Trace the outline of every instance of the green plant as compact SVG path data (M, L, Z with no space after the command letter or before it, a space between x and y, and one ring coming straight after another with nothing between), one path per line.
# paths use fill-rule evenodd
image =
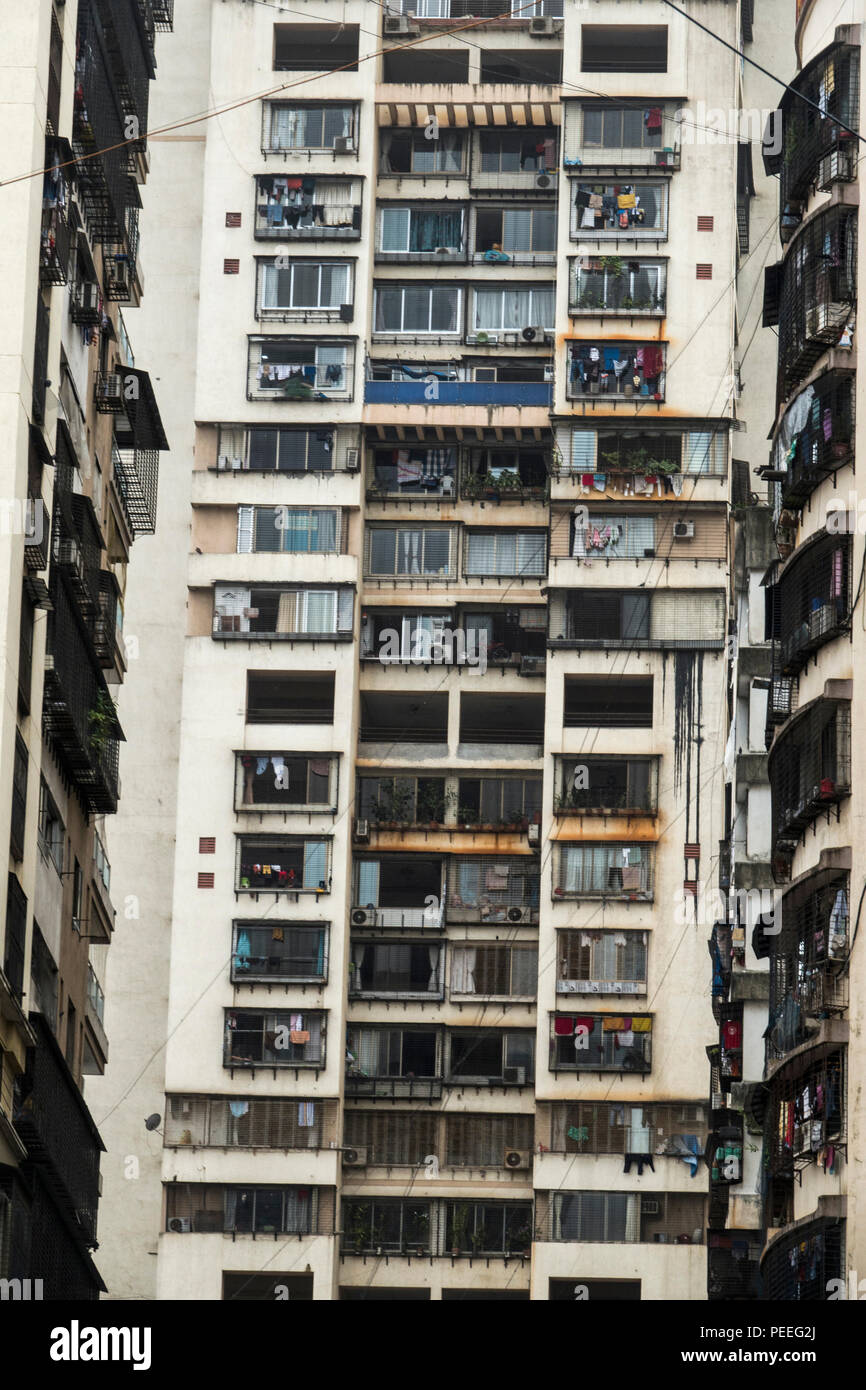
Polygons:
M601 268L606 271L615 278L620 278L623 274L623 265L622 258L618 256L603 256L600 258Z
M516 470L504 469L498 475L495 480L495 484L500 492L516 492L521 490L522 486L519 474Z
M464 806L459 806L457 814L458 823L463 824L474 824L478 822L479 818L479 814L477 810Z
M99 691L94 705L88 713L89 735L90 747L95 753L102 753L116 724L117 714L116 706L110 696L104 691Z

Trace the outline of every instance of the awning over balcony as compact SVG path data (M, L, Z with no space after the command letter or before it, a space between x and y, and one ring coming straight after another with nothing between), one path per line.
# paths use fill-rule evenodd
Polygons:
M167 451L169 447L163 428L149 374L138 369L123 368L120 373L123 384L123 408L115 423L115 437L120 449L131 448Z

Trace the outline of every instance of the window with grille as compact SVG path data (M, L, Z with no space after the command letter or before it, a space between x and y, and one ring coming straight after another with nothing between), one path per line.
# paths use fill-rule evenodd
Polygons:
M560 758L559 763L559 783L555 795L555 811L559 813L577 812L601 814L615 812L630 814L654 813L657 802L657 760L650 758L631 759L622 757L604 758L590 756L583 758Z
M650 895L652 891L654 847L646 844L582 844L562 845L560 850L559 869L555 896L609 896L628 897L633 894Z
M661 149L665 143L665 112L663 106L641 105L627 106L584 106L582 113L582 142L584 146L604 149Z
M654 239L663 239L667 234L667 183L639 181L627 184L588 180L577 182L574 186L571 226L572 239L578 240L589 231L600 237L621 237L631 239L654 234Z
M366 1150L368 1163L375 1165L421 1166L428 1154L437 1154L440 1119L437 1114L399 1111L381 1112L346 1110L344 1125L344 1144Z
M246 723L333 723L335 679L334 672L281 672L247 671ZM256 767L256 777L265 775L258 773L258 760Z
M651 727L653 710L653 679L644 677L622 679L587 677L567 677L565 683L564 727L596 726L601 727ZM601 637L640 636L640 632L630 631L624 634L620 628L610 626L605 634L594 627L591 635ZM591 634L575 630L572 624L566 635L576 638ZM631 612L639 613L637 602ZM613 596L613 601L618 602L618 596Z
M573 262L570 289L570 304L573 309L619 311L623 312L663 310L665 302L666 261L616 261L614 265L604 263L612 258L582 257Z
M300 808L335 809L337 760L328 756L319 757L295 753L246 753L236 755L236 809L251 809L257 806L290 809Z
M404 997L437 999L442 997L442 967L444 951L440 943L384 942L366 942L354 940L351 947L349 995L364 997Z
M245 468L251 471L284 471L288 472L331 471L336 467L334 426L316 430L276 427L253 427L247 430L221 427L219 433L218 455L222 468Z
M439 920L439 913L434 909L427 908L428 897L438 902L443 892L443 860L439 857L388 855L382 858L358 858L355 864L355 903L362 908L394 909L399 912L409 910L425 914L415 925L435 925Z
M379 250L384 253L400 253L405 255L430 254L443 250L459 253L463 243L463 209L446 204L432 208L391 206L381 209L379 224Z
M494 1029L479 1030L461 1029L449 1033L449 1075L452 1081L478 1078L504 1084L526 1085L532 1083L534 1072L535 1033L526 1031L507 1032Z
M459 174L464 169L466 138L462 130L440 130L437 141L426 140L422 131L410 131L398 129L380 131L380 175L384 177L396 174L425 174L440 175Z
M641 994L646 993L647 949L647 932L591 929L587 931L562 931L558 933L558 968L557 993L594 994L624 993Z
M350 1025L348 1033L349 1075L366 1078L432 1078L441 1074L439 1030L434 1028L368 1027Z
M512 1151L531 1152L534 1141L534 1116L520 1114L490 1115L454 1114L446 1117L445 1165L459 1167L503 1167L506 1153Z
M451 951L450 996L474 996L535 998L537 990L538 952L535 946L512 946L501 944L478 943L471 945L453 945Z
M473 329L479 331L521 332L525 327L540 327L552 332L555 316L555 288L551 285L541 285L537 287L518 287L506 289L475 289L474 296Z
M469 532L466 537L465 572L468 577L474 575L496 577L522 577L543 576L546 572L546 534L542 532L513 533L495 530L482 532Z
M416 282L411 285L378 285L374 290L374 331L378 333L399 334L458 334L461 327L462 287L443 283L432 285Z
M246 920L235 922L233 926L231 977L234 981L275 980L325 981L327 975L327 956L328 928L323 925L306 925L284 922L263 924Z
M183 1095L168 1096L168 1107L165 1122L165 1143L167 1147L199 1146L290 1149L315 1149L324 1146L323 1130L327 1104L319 1101L277 1097L230 1098L221 1096L203 1097Z
M342 1227L343 1251L359 1254L369 1251L383 1250L394 1251L409 1249L431 1252L431 1216L434 1204L393 1198L376 1198L363 1200L349 1199L343 1201Z
M705 1198L697 1194L606 1192L584 1192L556 1192L553 1203L551 1237L557 1241L578 1241L582 1243L645 1243L659 1240L673 1244L702 1244L705 1215Z
M389 577L393 575L451 577L454 571L455 537L451 528L370 527L367 532L366 544L367 556L367 574L372 577Z
M576 558L625 559L644 558L648 552L654 552L656 541L656 520L654 516L631 515L625 514L607 515L591 512L586 523L572 519L571 555Z
M342 632L351 632L355 596L351 590L285 589L274 587L254 589L216 585L215 590L215 606L214 629L215 634L236 633L251 635L264 634L272 636L327 636Z
M260 264L259 293L259 310L264 311L319 309L337 309L352 302L353 274L353 263L347 260L322 262L307 260L297 260L285 265L284 258L280 261Z
M688 1154L694 1159L703 1152L708 1131L707 1108L703 1103L635 1104L611 1102L572 1102L552 1106L550 1147L553 1152L590 1155L605 1154L648 1153L685 1159Z
M446 817L445 778L389 777L359 777L356 804L358 817L378 823L397 822L411 825L426 822L443 823Z
M262 552L307 553L338 553L342 546L341 514L338 509L238 506L238 553Z
M330 884L330 865L331 843L328 839L304 839L286 836L238 836L238 884L238 890L279 892L284 891L328 891Z
M319 1189L307 1187L266 1187L262 1186L234 1187L203 1183L199 1184L166 1184L166 1231L170 1233L297 1234L305 1234L317 1230Z
M323 106L296 106L273 103L269 107L268 148L274 150L334 150L338 141L349 141L353 149L356 143L357 107L334 104Z
M53 865L58 874L62 873L64 862L65 830L59 813L45 781L41 778L38 829L38 839L40 848Z
M574 1014L558 1013L553 1017L550 1045L550 1070L604 1070L641 1073L650 1071L652 1051L652 1015L598 1014Z
M457 822L461 823L489 825L521 825L541 811L542 783L540 778L498 777L465 778L461 777L458 784Z
M523 1255L530 1248L533 1238L533 1209L531 1203L464 1202L446 1202L445 1249L482 1255L515 1253Z
M478 148L480 159L480 172L488 174L513 174L541 172L547 169L556 169L558 162L558 131L554 128L529 129L524 132L513 130L485 130L478 133Z
M225 1013L224 1065L228 1067L260 1065L270 1067L323 1066L325 1055L324 1043L326 1014L322 1011L263 1011L251 1009L227 1009Z
M462 910L478 910L481 921L514 921L528 920L528 912L537 910L539 898L539 861L533 856L453 856L448 868L448 914L458 918Z

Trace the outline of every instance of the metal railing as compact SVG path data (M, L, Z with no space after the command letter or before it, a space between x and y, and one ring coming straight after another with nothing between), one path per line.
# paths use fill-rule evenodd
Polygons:
M768 757L768 773L772 797L773 838L777 854L792 854L806 827L850 794L851 770L850 741L851 726L849 701L820 698L800 711L776 738Z
M807 663L811 654L849 628L852 595L852 537L848 534L833 535L826 533L796 553L785 567L778 582L778 597L780 622L779 663L781 673L788 677L797 675Z

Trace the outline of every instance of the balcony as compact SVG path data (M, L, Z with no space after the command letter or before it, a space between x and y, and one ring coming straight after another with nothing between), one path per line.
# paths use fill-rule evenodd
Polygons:
M781 931L770 939L770 1024L767 1034L768 1060L780 1060L816 1033L821 1019L843 1015L847 1009L849 989L846 966L849 950L849 880L847 874L823 870L789 889L781 902Z
M150 79L155 76L155 61L153 49L153 22L150 7L139 0L112 0L112 4L101 8L105 49L112 66L129 152L142 153L146 150Z
M387 1027L350 1024L348 1031L345 1087L347 1096L396 1099L433 1100L441 1098L442 1089L442 1030L432 1026Z
M664 241L668 234L668 179L639 180L626 186L625 192L621 183L582 182L578 172L570 183L572 206L570 236L572 241ZM585 258L591 261L610 260L608 257Z
M563 844L560 848L553 893L553 900L609 898L627 901L651 901L653 897L653 881L655 850L654 844L638 843L624 844L583 843L579 844Z
M636 1155L676 1158L697 1174L698 1155L703 1151L707 1133L707 1107L699 1103L677 1102L623 1106L611 1101L573 1101L566 1103L555 1103L549 1107L549 1151L557 1154L595 1156L610 1155ZM543 1109L538 1117L543 1126L545 1117Z
M830 371L821 376L794 400L783 418L775 439L769 465L761 470L762 476L781 485L781 504L784 509L801 508L820 484L854 461L854 396L852 376Z
M150 534L155 530L158 480L159 452L168 450L169 446L163 428L149 375L143 371L124 367L119 374L122 385L121 407L115 411L114 431L115 445L112 452L114 482L133 535Z
M34 352L31 419L35 425L44 425L45 418L46 393L48 381L48 362L50 327L50 309L39 293L36 303L36 318Z
M377 858L364 856L356 858L354 869L353 905L349 920L354 929L441 930L443 923L442 901L445 866L442 856L387 854Z
M129 173L129 160L119 86L113 70L108 41L96 0L85 0L78 12L76 83L74 99L72 145L76 160L76 182L91 238L99 244L117 244L124 241L127 205L137 199L136 183Z
M48 1024L40 1014L30 1014L30 1021L37 1034L37 1046L28 1051L27 1067L14 1112L14 1124L20 1138L26 1144L30 1158L51 1192L53 1202L61 1208L83 1249L95 1247L100 1155L104 1148L93 1121Z
M707 1232L708 1281L707 1286L708 1301L757 1301L762 1295L759 1261L762 1244L753 1231L732 1229Z
M236 892L255 893L325 893L330 891L330 874L331 840L326 838L303 838L288 836L239 835L237 841Z
M584 256L572 260L570 264L568 313L572 317L595 317L616 316L633 318L664 317L666 310L666 278L667 262L663 260L626 259L616 256Z
M337 1102L277 1097L250 1097L242 1108L225 1096L175 1095L168 1095L164 1143L166 1148L205 1147L294 1150L311 1151L325 1149L337 1135Z
M318 757L296 752L269 752L259 753L246 751L236 754L235 810L239 812L263 812L272 811L329 814L336 814L338 759L326 754Z
M849 207L833 206L812 216L794 238L783 261L765 272L764 326L779 325L779 362L777 392L780 401L791 395L824 353L840 344L856 304L857 240L857 210Z
M47 568L49 557L50 531L50 519L47 507L43 499L39 497L28 497L26 507L24 532L25 536L24 559L25 568L32 573L37 573Z
M278 983L321 984L327 980L328 966L328 928L324 925L282 922L263 926L258 922L242 920L234 923L231 968L231 979L236 984Z
M522 1161L520 1165L528 1182L529 1155L533 1147L534 1117L528 1114L450 1113L416 1110L384 1110L380 1107L374 1110L346 1109L344 1143L365 1152L367 1164L382 1167L422 1167L426 1156L432 1152L442 1155L441 1166L451 1169L514 1169L507 1161L515 1152ZM458 1180L464 1175L456 1172L449 1176Z
M859 47L835 44L807 65L784 93L776 119L782 115L783 151L764 163L780 175L780 211L783 221L807 201L813 184L824 191L836 180L849 181L856 178L857 136L859 121Z
M555 1074L561 1071L623 1072L648 1073L651 1069L653 1015L581 1014L558 1013L551 1016L549 1070Z
M557 953L558 957L556 991L560 995L645 995L647 975L647 933L640 931L615 932L603 929L593 934L588 945L585 932L560 931L557 936Z
M233 1240L240 1236L269 1238L272 1244L280 1237L297 1237L321 1234L332 1235L334 1231L334 1190L325 1187L295 1186L249 1186L237 1187L211 1183L178 1183L166 1183L166 1232L171 1235L208 1234L230 1235Z
M589 169L616 173L620 189L627 174L641 175L654 168L677 171L680 167L679 130L676 115L677 107L671 102L621 104L614 100L604 101L570 101L566 112L565 167L584 179ZM631 210L617 206L617 213Z
M788 677L795 676L806 666L811 655L849 628L852 597L852 538L850 534L829 534L823 530L797 550L779 573L776 583L779 611L779 667L781 674Z
M421 1003L441 1000L444 996L444 948L439 941L429 945L403 939L398 943L367 941L352 938L349 983L349 999L374 1000L378 999L411 1001Z
M93 628L93 640L96 653L103 668L117 672L121 678L126 666L122 634L123 611L118 580L111 570L101 570L99 576L99 586L98 609Z
M531 1202L482 1202L376 1197L343 1199L341 1255L370 1256L439 1257L479 1259L529 1257L533 1239L533 1210Z
M225 1010L225 1030L223 1064L226 1069L253 1069L322 1068L325 1063L325 1041L327 1014L321 1010L315 1011L258 1010L239 1008Z
M687 610L678 589L648 593L644 590L575 589L550 589L548 646L552 649L582 649L625 648L646 650L681 649L720 649L724 643L724 604L722 594L712 591L692 592ZM566 724L612 722L601 709L588 705L584 719L578 700L573 709L567 700ZM588 700L590 678L566 678L566 690L577 694L579 681L585 680ZM612 710L617 716L627 713L618 693L612 699ZM652 561L653 554L643 555L644 561ZM615 722L623 724L629 721L618 717ZM694 562L707 557L695 555Z
M839 805L851 792L850 760L850 701L846 699L820 697L801 708L777 734L768 758L768 773L771 790L774 853L787 857L792 856L807 826Z
M630 341L613 342L605 340L568 340L566 396L571 401L599 396L618 399L647 398L661 403L665 396L666 343L657 342L637 343Z
M40 281L42 285L61 286L67 283L72 241L72 237L64 204L56 203L54 206L43 206L40 246ZM46 174L46 183L51 176Z
M806 1168L817 1163L819 1153L828 1146L844 1152L847 1148L847 1048L825 1043L813 1050L797 1055L775 1072L768 1084L770 1092L770 1113L767 1144L767 1165L774 1181L784 1183L791 1181Z
M540 885L539 859L531 853L524 856L453 856L449 863L446 908L446 918L449 924L489 924L493 923L538 925Z
M213 637L218 640L273 641L315 640L328 641L352 641L355 591L349 588L325 589L297 586L286 588L275 585L256 587L235 587L219 584L214 587Z
M838 1297L846 1288L845 1240L846 1224L843 1216L820 1217L797 1227L790 1232L776 1236L764 1251L761 1266L765 1299L780 1302L827 1301L832 1289Z
M297 240L301 241L358 240L361 234L362 186L360 180L324 178L312 175L292 177L286 173L256 177L254 235L256 240Z
M631 758L624 757L604 758L596 756L575 759L556 756L557 780L554 798L554 811L557 816L647 816L657 814L658 758Z
M247 395L248 401L296 402L305 401L352 400L355 344L353 339L274 338L249 336Z

